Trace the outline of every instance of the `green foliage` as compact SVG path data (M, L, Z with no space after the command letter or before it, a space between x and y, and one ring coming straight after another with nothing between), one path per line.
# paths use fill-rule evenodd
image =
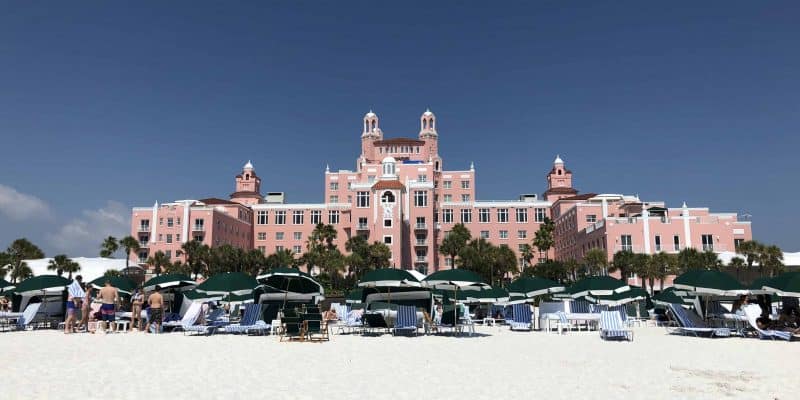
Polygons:
M685 248L678 253L678 260L679 272L682 273L690 270L701 269L706 269L706 261L704 257L697 249L693 248Z
M103 275L105 278L109 278L122 276L122 275L121 271L114 269L109 269L105 271Z
M114 236L108 236L103 242L100 247L101 248L100 252L100 256L107 258L112 257L114 253L116 253L119 249L119 244L117 240Z
M604 274L607 269L609 264L607 254L605 250L597 248L593 248L586 252L584 256L583 261L585 267L588 275L595 276Z
M63 254L59 254L49 261L47 268L48 270L55 271L58 276L62 276L64 272L69 273L68 278L72 280L72 274L77 272L81 269L80 265L69 258Z
M126 269L129 265L130 256L131 252L136 252L140 250L140 246L139 241L135 238L131 236L126 236L119 241L119 245L124 249L126 256Z
M487 282L493 285L500 283L507 274L517 272L517 263L516 256L513 251L506 245L495 246L484 239L480 238L471 240L459 254L458 263L458 267L472 271L478 274Z
M10 272L11 284L23 280L33 275L32 269L22 260L45 258L44 252L38 247L25 238L20 238L11 243L5 252L0 255L0 267L3 276Z
M171 263L170 259L166 255L163 251L158 251L146 260L146 264L147 264L153 268L153 273L157 276L164 272Z
M299 264L299 260L295 258L295 257L292 251L288 249L281 249L270 255L266 257L265 262L265 266L266 270L282 267L297 267Z
M612 262L609 268L609 272L619 272L622 279L626 279L629 274L634 271L634 265L636 256L633 252L625 250L619 251L614 254Z
M460 223L453 226L453 227L446 235L439 247L439 252L444 255L449 256L453 261L453 265L457 265L456 257L460 255L472 238L471 239L471 234L464 224Z
M546 216L534 235L533 244L543 255L546 262L549 259L547 253L554 245L554 237L555 223L549 218Z
M567 273L563 263L553 260L548 260L533 266L529 266L524 269L522 275L525 276L533 276L540 277L563 283L567 280Z

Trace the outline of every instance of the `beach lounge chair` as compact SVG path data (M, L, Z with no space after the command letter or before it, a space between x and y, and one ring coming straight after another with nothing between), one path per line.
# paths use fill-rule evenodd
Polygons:
M762 311L759 305L751 304L742 308L750 325L757 333L760 339L782 340L791 341L794 336L789 332L774 330L764 330L759 328L756 321L761 316Z
M304 339L302 335L302 322L300 316L284 316L281 321L282 325L281 333L280 337L280 341L297 339L302 340Z
M217 327L203 324L198 326L196 323L202 311L202 303L193 303L185 313L177 325L173 322L166 322L162 324L162 327L173 327L174 331L181 330L184 334L189 333L202 334L209 335L213 334ZM168 326L165 324L171 324Z
M417 322L416 307L412 306L401 306L398 307L395 325L392 331L393 335L396 335L401 332L406 332L413 333L416 337L418 329Z
M621 339L633 341L633 332L630 328L626 327L622 319L621 314L617 309L613 311L602 311L600 319L599 328L601 338L605 340L616 339Z
M574 300L569 302L570 313L575 314L583 314L592 313L591 304L584 300Z
M689 312L679 304L669 304L668 309L677 324L677 327L672 327L671 333L678 333L686 335L690 334L698 337L702 336L715 337L731 337L731 330L727 328L714 328L707 326L694 312Z
M564 330L569 331L573 328L573 324L568 320L566 315L563 311L559 311L555 313L558 317L558 322L556 322L556 327L559 334L562 334Z
M381 333L388 332L389 328L386 322L383 314L379 313L364 313L362 317L363 322L364 320L365 326L362 334L370 333L369 334L373 333L377 331Z
M513 304L513 318L509 325L511 330L526 330L530 331L532 328L532 318L530 306L527 304Z
M319 340L329 340L328 330L326 326L323 326L322 315L319 313L306 313L301 315L302 321L302 330L301 335L310 341Z
M357 332L363 327L363 323L361 317L361 311L357 310L347 310L345 321L337 325L338 332L342 334L345 333L350 333Z
M13 329L20 330L26 330L31 324L35 318L40 308L41 303L29 303L25 309L22 313L6 313L5 317L6 317L8 321L15 321L15 324L9 326Z
M261 304L255 303L250 303L245 305L244 314L239 323L223 326L226 333L246 333L254 332L262 334L270 330L270 325L261 319L261 313L262 309Z

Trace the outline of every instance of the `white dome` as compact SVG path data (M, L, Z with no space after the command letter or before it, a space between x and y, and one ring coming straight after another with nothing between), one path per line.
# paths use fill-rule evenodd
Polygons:
M426 109L426 111L422 114L425 116L434 116L434 114L429 110L431 109Z
M365 114L365 118L371 118L376 117L376 115L371 109L369 112Z
M244 165L243 169L252 169L254 168L253 165L249 159L248 162Z
M556 159L554 160L554 164L564 164L564 162L560 157L560 155L557 155Z
M385 158L382 161L383 164L388 163L396 163L396 161L393 157L389 156Z

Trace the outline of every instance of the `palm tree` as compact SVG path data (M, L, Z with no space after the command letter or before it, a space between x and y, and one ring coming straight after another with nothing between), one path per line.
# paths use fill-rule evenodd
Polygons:
M524 262L524 267L530 266L532 261L535 257L533 247L529 244L522 244L520 250L520 256Z
M155 254L147 259L146 264L150 265L153 269L154 275L158 276L171 264L170 260L163 251L157 251Z
M706 269L706 260L703 256L697 249L693 248L684 248L677 255L680 272L685 272L690 270L699 269Z
M266 257L265 262L265 267L268 269L272 269L282 267L293 267L297 265L297 261L292 251L288 249L281 249L270 255Z
M453 227L445 236L439 248L440 253L447 256L451 259L454 268L456 265L456 258L467 245L467 244L472 238L470 232L463 223L460 223L453 226Z
M114 253L119 250L119 244L116 238L112 236L108 236L103 242L101 246L100 256L106 258L112 257Z
M61 254L54 256L48 263L47 270L56 271L57 276L62 276L66 267L68 263L72 262L72 260L68 258L65 254Z
M678 271L677 270L678 261L676 256L662 251L662 252L653 255L650 261L652 265L652 273L654 278L659 280L660 284L660 290L663 290L664 286L664 281L668 275L677 275ZM651 286L651 294L653 289Z
M545 261L549 260L547 253L554 245L554 237L553 235L555 228L554 222L546 216L539 228L536 232L533 241L533 246L536 247L543 256Z
M738 281L740 277L740 270L746 266L746 262L743 258L736 256L737 257L732 257L728 265L728 268L733 269L736 271L736 277Z
M609 272L619 272L622 280L626 282L630 273L633 272L635 255L633 252L626 250L622 250L615 253L613 257L613 260L609 268Z
M604 273L608 266L608 257L606 251L598 248L593 248L586 252L583 260L586 267L588 275L598 275Z
M701 255L703 262L704 268L712 270L720 271L724 266L722 262L719 258L717 254L711 250L708 250L701 253Z
M783 263L783 252L778 246L770 245L763 248L760 258L760 263L759 265L763 276L764 271L770 276L773 276L783 271L785 267Z
M15 283L26 279L33 276L33 272L26 262L21 262L14 265L11 271L10 278L11 276L11 283Z
M126 268L129 267L129 261L131 252L137 252L141 249L140 244L138 240L131 236L126 236L119 241L119 245L124 249L126 256Z
M751 240L740 243L736 249L736 253L743 255L747 263L748 269L751 269L756 262L760 263L760 256L764 249L764 245L754 240Z
M0 259L5 258L3 265L10 269L11 275L12 283L16 283L17 279L24 279L33 275L31 268L22 260L45 258L44 252L38 247L25 238L21 238L15 240L7 249L4 257L0 257Z
M645 282L649 282L652 289L654 278L654 273L651 269L651 258L649 254L641 253L635 253L632 259L631 272L635 273L642 281L641 287L646 287Z
M307 250L302 258L310 274L314 266L318 266L322 270L326 270L330 267L338 267L339 261L344 265L344 258L333 243L337 236L337 232L334 226L327 224L318 223L307 240L306 244ZM343 260L338 260L340 256Z
M474 272L483 277L487 282L491 282L493 273L493 259L494 246L489 242L482 238L471 240L458 256L458 268L469 270Z
M574 258L570 258L563 263L565 271L570 279L575 283L578 279L578 274L581 269L580 265Z
M517 257L511 248L504 244L492 248L490 275L490 284L494 285L497 282L502 282L503 278L507 276L507 274L517 272Z
M203 270L203 253L208 251L208 247L201 242L196 240L191 240L182 244L181 248L185 255L186 263L191 273L195 276L192 277L196 280L198 276Z

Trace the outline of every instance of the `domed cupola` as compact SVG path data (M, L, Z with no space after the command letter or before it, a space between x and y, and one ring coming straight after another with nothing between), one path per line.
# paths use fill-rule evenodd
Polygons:
M428 109L422 114L420 119L421 127L419 135L420 139L429 138L437 138L438 136L436 129L436 119L435 114Z
M377 115L371 110L365 114L363 121L364 122L363 127L362 138L367 138L382 139L382 132L379 127L379 119Z

